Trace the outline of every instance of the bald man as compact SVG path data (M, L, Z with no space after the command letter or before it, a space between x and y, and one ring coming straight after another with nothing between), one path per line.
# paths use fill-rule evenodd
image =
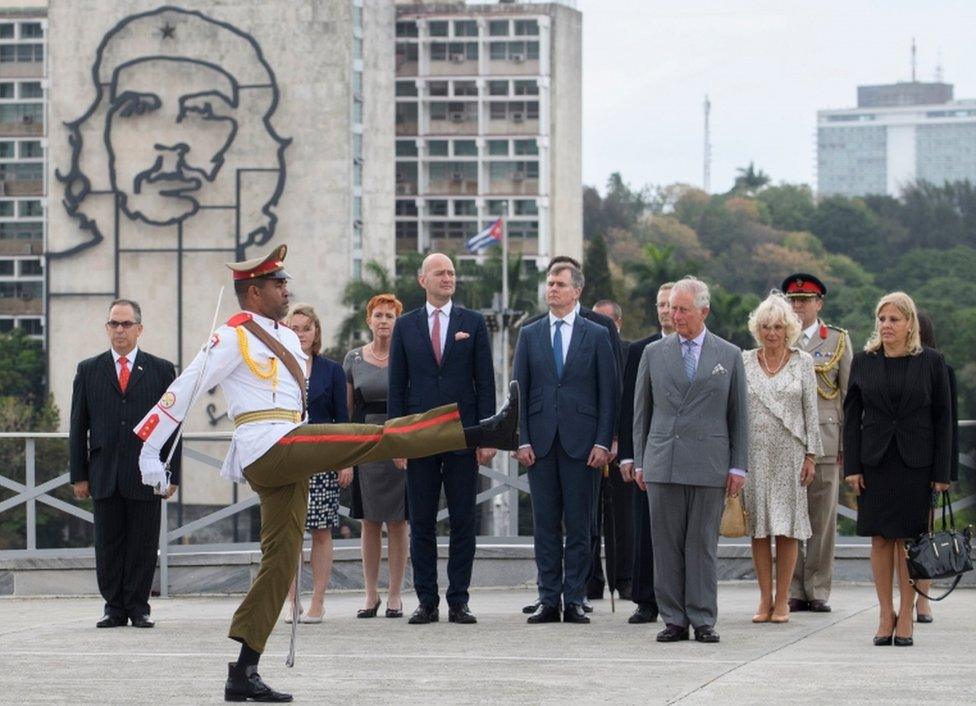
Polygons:
M494 368L486 324L482 315L453 303L457 277L451 259L440 252L427 255L417 276L426 294L425 305L398 318L392 338L389 368L388 416L427 411L442 404L457 403L463 424L473 423L492 414L495 408ZM495 449L474 449L394 462L406 470L410 529L410 549L415 588L420 604L409 620L412 625L439 621L438 605L436 521L442 487L446 496L450 525L447 602L449 622L467 624L478 622L468 606L468 593L475 550L477 522L476 500L479 464L490 465Z

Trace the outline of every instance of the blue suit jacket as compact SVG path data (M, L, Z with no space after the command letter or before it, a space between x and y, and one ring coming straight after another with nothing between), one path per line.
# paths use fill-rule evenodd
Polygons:
M317 355L313 357L311 374L308 379L308 419L310 423L344 423L349 421L346 394L346 379L345 372L339 364L323 356Z
M426 411L443 404L458 403L463 426L472 426L495 413L495 386L493 362L486 324L481 314L453 304L450 315L445 345L440 366L436 364L431 343L425 305L397 319L392 338L389 371L388 415L392 418Z
M586 459L594 445L611 446L619 399L619 379L608 333L605 328L580 316L575 319L561 379L557 378L548 316L522 328L516 347L513 376L521 386L520 444L531 444L536 457L548 455L558 432L561 445L569 456L576 459Z

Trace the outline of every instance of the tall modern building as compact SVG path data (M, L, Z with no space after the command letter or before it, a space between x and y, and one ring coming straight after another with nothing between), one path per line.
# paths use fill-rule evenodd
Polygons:
M47 28L46 13L41 5L38 9L0 10L0 333L6 333L17 327L38 338L45 336L45 274L43 254L45 223L45 161L47 126L45 97L47 88L46 36Z
M905 185L917 180L924 180L938 184L965 179L976 182L976 100L953 100L953 85L944 83L905 82L885 85L859 86L857 108L818 111L817 148L817 181L819 194L853 196L873 194L897 195Z
M582 256L581 89L581 14L567 3L450 3L398 4L396 27L396 252L436 250L466 255L465 240L505 215L511 249L542 263L555 254Z

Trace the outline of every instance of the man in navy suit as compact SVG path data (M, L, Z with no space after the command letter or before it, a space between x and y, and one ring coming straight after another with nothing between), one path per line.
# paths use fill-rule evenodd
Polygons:
M619 395L619 380L607 330L578 315L576 306L585 281L580 270L569 263L552 266L547 277L546 293L549 315L521 329L516 349L513 376L522 391L521 444L516 458L529 469L534 528L534 544L541 604L529 618L528 623L559 622L561 600L564 608L562 617L566 622L589 623L583 604L587 574L590 567L589 539L594 487L593 478L608 461ZM566 525L565 552L561 526Z
M427 296L425 305L399 318L392 337L389 376L388 416L392 417L424 412L443 404L458 403L462 424L469 426L492 415L495 409L494 369L486 324L482 315L455 305L452 300L456 285L456 274L450 258L437 252L425 257L418 279ZM413 625L438 621L436 519L442 485L446 497L450 523L447 600L451 622L468 624L478 622L468 606L470 581L476 545L478 464L488 465L495 454L495 449L476 449L408 460L396 459L397 468L407 468L407 488L411 539L411 557L415 588L420 604L409 620Z

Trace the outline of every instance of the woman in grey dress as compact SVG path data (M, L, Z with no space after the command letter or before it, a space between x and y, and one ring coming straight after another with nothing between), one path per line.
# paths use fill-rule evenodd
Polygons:
M806 488L814 478L816 457L823 455L817 408L816 380L812 356L792 346L801 334L801 323L782 294L774 292L749 317L749 329L760 348L742 352L748 389L749 443L749 471L745 488L745 507L749 515L748 530L752 538L752 552L760 593L760 604L752 622L786 623L789 619L789 589L797 557L799 541L811 537ZM773 562L771 541L774 536L776 540L776 590L773 596Z
M390 578L385 616L391 618L402 617L401 591L408 555L408 534L405 472L395 468L391 460L360 465L356 469L353 484L353 517L363 520L361 538L363 569L366 591L364 608L358 611L357 618L374 618L381 603L378 590L378 579L382 547L382 525L386 523L388 539L388 565ZM383 423L387 418L388 374L387 369L391 338L396 319L402 312L403 304L393 294L379 294L368 302L366 322L373 336L370 343L347 353L343 366L346 372L348 403L354 422Z

